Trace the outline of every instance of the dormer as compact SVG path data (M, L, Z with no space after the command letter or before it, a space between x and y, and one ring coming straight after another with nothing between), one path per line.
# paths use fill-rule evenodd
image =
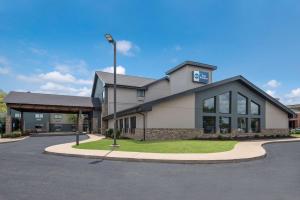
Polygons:
M171 69L166 72L166 75L169 76L170 84L171 94L173 94L201 86L212 83L212 72L217 69L217 67L212 65L196 62L190 61L186 61L181 64Z

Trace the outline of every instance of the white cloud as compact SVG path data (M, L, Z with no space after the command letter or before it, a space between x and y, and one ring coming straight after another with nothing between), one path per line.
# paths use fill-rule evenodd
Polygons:
M281 83L276 80L273 79L273 80L268 81L265 85L266 87L275 88L279 87L281 84Z
M272 90L267 90L266 93L275 98L276 98L276 91Z
M290 98L295 98L299 97L300 99L300 88L297 88L292 90L291 91L289 94L285 95Z
M2 56L0 56L0 74L5 75L10 73L10 69L8 60L4 57Z
M73 73L75 72L82 75L82 74L85 75L93 74L88 70L88 66L87 63L83 60L79 60L75 61L67 61L60 63L54 63L53 65L57 71L64 73Z
M10 73L10 69L5 67L0 67L0 74L5 75Z
M292 89L290 92L283 96L282 100L283 102L284 103L288 105L291 104L300 104L300 88L294 88L296 89Z
M91 88L85 87L75 88L69 85L64 85L56 83L50 82L48 82L40 86L40 90L35 92L43 93L58 94L70 95L81 96L90 96L91 92Z
M68 83L84 85L92 85L92 80L88 79L78 79L72 75L68 73L64 73L66 74L56 71L52 71L52 72L37 74L39 75L28 75L30 76L22 75L17 75L17 79L23 81L32 83L36 83L40 82L41 83L51 81L49 82L62 83Z
M121 41L117 41L117 51L124 55L129 56L133 56L136 54L134 53L140 50L140 48L136 45L131 42L132 41L123 40L119 40Z
M122 66L120 65L116 67L116 70L117 74L123 74L123 76L126 72L126 69ZM107 67L101 70L102 71L112 73L114 72L114 68L112 65L111 67Z
M179 45L177 45L174 47L175 51L181 51L182 49L183 48Z
M51 72L45 73L45 74L43 73L38 75L38 78L42 79L40 80L51 81L65 83L74 83L76 80L76 78L70 74L66 73L67 74L62 74L62 73L57 71L53 71Z
M33 53L37 55L47 55L47 51L44 49L36 48L32 47L28 49Z

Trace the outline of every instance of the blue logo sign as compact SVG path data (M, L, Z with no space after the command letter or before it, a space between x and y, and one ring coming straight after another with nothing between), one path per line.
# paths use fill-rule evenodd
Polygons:
M207 84L209 81L209 74L208 72L198 71L193 71L193 81L196 82L203 83Z

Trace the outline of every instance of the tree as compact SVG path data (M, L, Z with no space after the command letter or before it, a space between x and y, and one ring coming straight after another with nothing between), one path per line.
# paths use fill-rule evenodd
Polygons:
M6 95L6 93L4 91L0 90L0 113L3 113L7 111L7 109L6 105L3 101L3 100Z

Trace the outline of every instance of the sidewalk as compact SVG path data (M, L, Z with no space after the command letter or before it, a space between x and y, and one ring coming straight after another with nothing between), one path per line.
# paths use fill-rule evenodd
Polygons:
M0 144L3 143L7 143L20 141L27 138L27 135L26 137L14 138L0 138Z
M300 138L289 138L285 139L268 139L264 140L242 141L235 145L233 149L229 151L216 153L148 153L132 152L99 150L94 150L76 149L71 147L76 144L75 142L56 145L45 148L45 153L55 154L60 155L80 157L93 158L108 160L114 160L137 161L157 162L170 163L227 163L247 161L262 158L266 156L266 152L262 145L267 143L284 142L299 142ZM84 141L81 141L81 143L89 142L105 138L102 136L88 135L90 138Z

